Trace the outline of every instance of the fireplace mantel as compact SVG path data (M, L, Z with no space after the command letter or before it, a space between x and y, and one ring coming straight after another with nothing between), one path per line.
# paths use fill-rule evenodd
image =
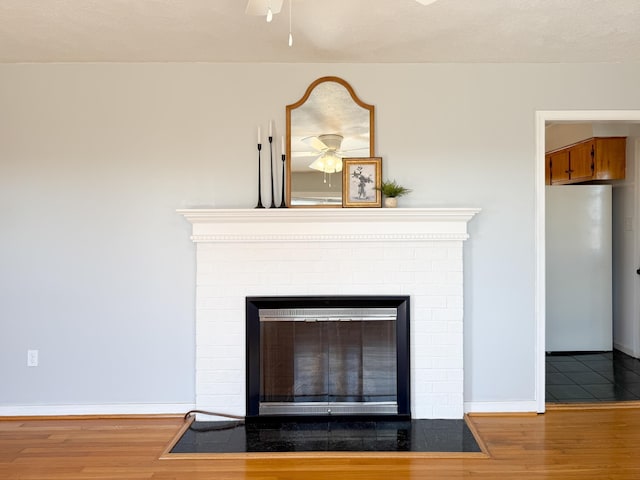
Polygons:
M389 209L301 209L188 209L178 210L193 226L192 241L197 242L236 241L309 241L316 240L357 241L464 240L468 238L466 224L481 209L473 208L411 208Z
M178 210L192 225L192 239L196 244L196 402L197 409L241 415L246 414L245 395L245 340L246 298L275 296L402 295L411 297L411 414L413 418L463 418L463 243L468 238L467 223L481 210L476 208L322 209L294 209L198 209Z

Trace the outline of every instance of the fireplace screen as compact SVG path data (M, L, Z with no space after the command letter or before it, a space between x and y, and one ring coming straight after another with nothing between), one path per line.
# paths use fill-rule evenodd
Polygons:
M366 411L372 413L397 413L396 366L395 309L321 309L283 310L261 309L260 313L261 377L260 413L288 413L304 411L312 413L344 413L356 409L360 412L366 406Z
M259 352L255 377L259 384L257 395L259 415L398 414L398 308L388 306L351 307L257 308L259 338L254 343Z

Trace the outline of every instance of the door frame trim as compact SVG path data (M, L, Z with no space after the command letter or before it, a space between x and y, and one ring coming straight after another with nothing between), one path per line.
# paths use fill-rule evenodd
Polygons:
M542 110L535 112L536 145L535 156L535 317L536 327L535 350L535 400L538 413L545 413L545 373L546 293L545 288L546 280L545 217L545 128L546 122L551 121L573 123L582 121L587 122L617 121L640 122L640 110L560 110L556 111Z

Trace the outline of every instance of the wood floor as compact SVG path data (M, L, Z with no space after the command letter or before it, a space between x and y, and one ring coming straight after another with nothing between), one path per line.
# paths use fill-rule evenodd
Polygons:
M640 406L629 408L552 410L543 415L471 416L471 422L489 451L490 457L460 459L452 458L360 457L344 458L214 459L182 460L160 459L161 454L182 425L182 418L36 419L0 420L0 479L25 480L65 479L154 479L277 480L281 479L332 480L458 479L463 478L486 479L576 479L640 479Z

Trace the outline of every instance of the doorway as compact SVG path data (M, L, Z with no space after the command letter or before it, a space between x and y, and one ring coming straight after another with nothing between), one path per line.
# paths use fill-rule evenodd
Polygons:
M535 293L536 317L536 395L537 412L541 413L545 412L546 359L546 265L546 232L545 227L546 217L545 200L545 161L546 127L549 122L570 123L599 123L606 122L636 125L640 123L640 111L541 111L536 113L536 214L536 289ZM631 222L631 229L634 233L634 262L640 266L637 247L638 241L637 231L638 217L636 212ZM640 334L639 322L634 321L633 332L629 332L633 340L632 348L637 357ZM639 316L638 299L632 303L636 321ZM637 185L637 168L633 174ZM638 289L635 288L634 297L638 297ZM638 203L637 192L633 205Z

